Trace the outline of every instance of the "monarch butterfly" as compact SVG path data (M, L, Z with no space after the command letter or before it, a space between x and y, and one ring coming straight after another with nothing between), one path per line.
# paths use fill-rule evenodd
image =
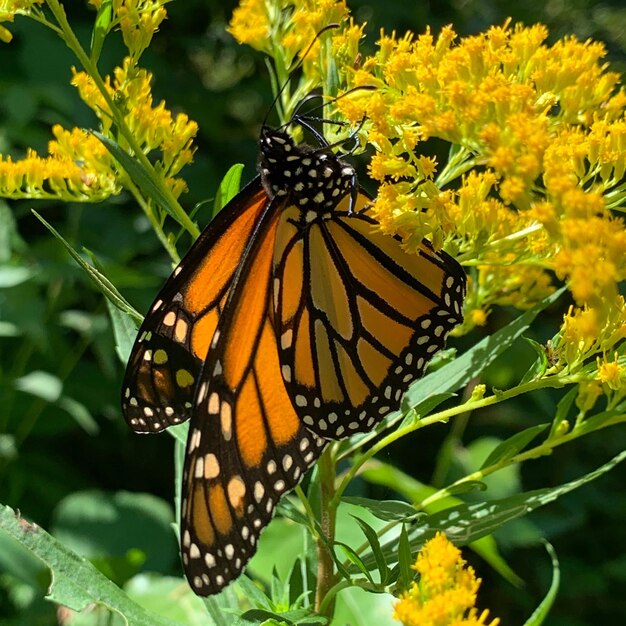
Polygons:
M369 430L387 414L399 408L402 392L423 372L430 357L443 346L448 332L461 321L466 276L456 261L424 241L417 255L406 252L397 238L382 234L370 212L371 198L357 185L354 167L338 157L318 133L319 147L295 143L288 132L263 125L260 138L260 172L210 223L164 285L143 322L130 357L123 385L122 406L127 423L137 432L157 432L190 418L183 479L180 539L185 575L198 596L217 593L239 574L256 549L257 538L271 518L278 500L297 484L328 442Z

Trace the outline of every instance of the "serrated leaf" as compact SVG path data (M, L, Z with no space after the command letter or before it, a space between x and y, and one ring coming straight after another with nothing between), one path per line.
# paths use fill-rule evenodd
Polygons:
M549 424L540 424L531 427L520 432L503 441L495 447L482 464L480 470L507 460L511 458L524 449L532 440L549 427Z
M551 585L546 596L528 620L524 624L524 626L541 626L546 618L555 601L558 591L560 583L560 569L558 559L555 551L550 543L545 542L545 546L551 558L553 573Z
M228 171L220 183L215 199L214 205L213 216L214 216L239 192L242 173L244 167L243 164L234 164Z
M120 615L126 623L135 626L180 626L180 624L150 613L132 600L118 587L97 570L91 563L70 550L37 525L31 524L19 516L8 506L0 505L0 531L15 539L50 569L52 580L47 597L51 601L77 611L81 611L94 603Z
M121 295L112 283L99 271L94 267L87 263L80 255L43 217L33 210L32 212L43 225L61 242L68 252L74 259L85 271L100 292L117 308L125 312L132 317L140 324L143 318Z

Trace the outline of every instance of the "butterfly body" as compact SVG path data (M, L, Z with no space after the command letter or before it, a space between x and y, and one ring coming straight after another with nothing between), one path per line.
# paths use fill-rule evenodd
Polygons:
M139 432L155 432L190 418L183 482L181 514L181 545L185 574L198 595L216 593L238 575L256 549L257 536L270 520L278 500L299 481L329 441L369 430L391 411L399 409L402 392L424 371L427 361L443 344L450 329L460 322L466 275L453 259L424 242L417 255L406 252L398 239L382 234L370 212L370 198L358 187L353 166L333 154L329 146L296 145L286 132L263 127L260 140L260 174L231 201L208 226L164 286L143 323L130 358L123 389L122 407L130 427Z

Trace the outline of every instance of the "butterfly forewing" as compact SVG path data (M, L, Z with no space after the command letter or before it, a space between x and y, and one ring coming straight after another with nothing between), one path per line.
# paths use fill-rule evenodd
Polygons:
M237 196L217 217L201 235L160 291L140 328L128 362L122 393L122 409L127 422L136 432L158 432L171 425L183 422L190 417L193 404L193 397L197 379L224 304L240 256L268 199L258 178Z
M239 574L255 550L259 534L269 521L281 496L299 482L307 468L318 458L324 442L302 425L287 393L281 375L275 332L269 314L272 254L279 212L271 206L260 224L249 249L241 260L212 345L200 377L191 422L185 462L181 528L181 543L186 575L197 594L204 595L215 593Z
M425 241L416 255L406 252L398 239L382 234L376 222L369 214L370 200L361 192L352 211L347 210L352 199L347 197L332 211L304 219L293 210L284 212L281 221L281 235L277 240L274 264L274 311L280 343L281 368L289 393L304 424L319 436L334 439L369 430L386 414L399 408L402 394L414 379L422 374L432 355L443 346L450 330L462 320L461 308L465 290L465 275L456 262L444 252L437 252Z

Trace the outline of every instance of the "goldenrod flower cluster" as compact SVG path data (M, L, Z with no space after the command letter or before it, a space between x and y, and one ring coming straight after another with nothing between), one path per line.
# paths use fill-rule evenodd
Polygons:
M31 149L23 160L14 161L9 157L0 156L0 188L3 197L15 199L25 198L42 199L62 199L70 201L99 201L119 192L121 188L117 180L111 156L102 143L94 136L80 129L66 130L57 124L51 129L55 139L49 143L49 156L41 157Z
M175 116L167 109L163 101L154 106L151 90L152 75L144 69L138 68L131 57L127 57L121 67L115 68L112 79L107 77L104 85L111 99L122 111L125 123L146 154L154 150L160 151L159 172L176 197L186 189L185 181L175 177L183 167L192 161L194 150L191 143L198 130L196 122L190 120L186 114L180 113ZM77 88L82 99L94 112L100 120L104 135L112 133L114 120L109 106L93 79L85 72L74 72L72 83ZM122 138L117 137L121 146L126 147Z
M370 165L371 176L382 183L374 208L385 232L403 235L409 246L417 245L423 236L456 249L476 270L472 304L486 311L495 304L531 305L551 290L550 270L567 283L578 305L602 306L617 294L617 283L626 276L626 235L623 222L608 211L626 196L619 185L624 172L625 120L626 93L616 88L619 76L607 70L602 62L605 51L601 44L568 38L547 46L547 30L541 25L530 27L504 25L477 36L459 39L449 26L435 38L429 31L419 37L382 34L376 55L365 59L361 68L351 73L348 87L374 84L376 91L356 91L336 104L354 124L366 116L370 127L368 140L377 148ZM425 142L434 137L452 145L449 162L437 172L423 168Z
M111 5L114 17L110 28L119 26L122 33L124 43L132 57L137 59L150 44L153 36L162 22L167 16L164 6L169 0L112 0ZM88 0L89 4L100 10L102 0Z
M554 341L555 355L551 373L576 372L589 383L612 395L617 385L626 385L625 376L614 374L620 362L612 357L624 335L615 330L626 324L626 313L618 296L619 285L626 277L626 229L622 216L626 199L626 93L619 87L620 77L605 64L605 49L602 43L567 37L549 45L546 27L505 24L472 37L459 38L450 26L434 33L381 34L374 54L365 58L358 52L363 29L352 21L344 2L328 2L325 21L308 0L265 0L243 0L233 16L230 29L237 39L273 56L276 66L289 67L289 59L296 53L302 55L317 32L334 19L341 27L323 35L331 41L327 56L315 57L317 70L305 62L300 83L312 88L322 86L326 95L340 97L330 101L335 114L359 129L360 142L373 148L368 173L379 184L373 210L384 232L401 236L408 250L417 249L424 237L455 255L467 268L470 280L462 332L485 324L494 305L529 308L551 293L560 280L566 284L575 303ZM286 61L281 46L290 46ZM444 162L441 155L447 145L448 157ZM294 111L294 104L282 108Z
M121 118L141 151L155 156L155 171L176 198L186 189L185 181L177 176L182 168L192 161L194 149L192 144L198 126L184 114L171 115L164 102L154 105L151 88L152 75L137 65L137 59L166 15L164 5L167 0L113 0L110 30L119 27L130 54L111 76L99 81L85 71L74 71L72 82L82 99L100 120L102 134L116 141L124 149L131 150L118 127ZM50 142L47 156L40 156L31 149L23 159L17 160L0 154L0 196L10 198L43 198L87 202L96 202L118 193L131 182L111 157L104 145L94 136L80 129L65 130L56 125L52 130L55 140ZM24 0L12 0L10 12L0 0L0 21L24 12L37 3ZM88 0L93 7L100 8L101 0Z
M438 533L435 537L424 544L413 567L419 573L419 580L412 583L410 588L401 597L394 609L394 617L406 626L497 626L501 621L497 618L489 620L489 610L484 610L479 614L475 607L480 580L476 576L474 571L461 557L461 552L446 537L444 533Z
M7 43L12 40L12 34L7 28L1 25L4 22L13 22L16 15L27 15L32 11L37 9L37 6L43 4L44 0L0 0L0 41Z
M330 88L330 82L337 86L336 76L343 76L346 68L354 63L358 54L358 43L362 36L362 28L349 19L349 12L345 0L264 0L242 0L233 13L228 30L238 41L274 57L277 82L282 86L287 80L290 71L301 62L303 71L298 87L291 91L286 90L282 99L282 120L287 121L303 97L322 84ZM325 36L319 36L329 25L334 25Z

